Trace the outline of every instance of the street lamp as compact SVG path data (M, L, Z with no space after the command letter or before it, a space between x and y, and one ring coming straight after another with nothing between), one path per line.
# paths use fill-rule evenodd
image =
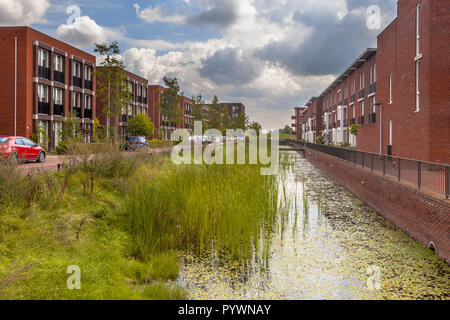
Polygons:
M380 157L382 157L382 118L383 120L382 115L383 115L382 112L382 104L380 103L374 103L373 106L379 106L380 108Z

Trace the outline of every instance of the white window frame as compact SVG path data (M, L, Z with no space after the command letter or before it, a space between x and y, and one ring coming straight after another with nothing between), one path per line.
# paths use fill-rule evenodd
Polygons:
M390 75L389 76L389 104L392 104L393 102L393 78L392 74Z
M416 61L416 112L419 112L420 110L420 61Z
M38 86L38 98L39 102L48 103L49 103L49 86L40 84Z
M73 96L72 107L75 108L81 108L81 93L77 92L73 92ZM79 104L76 103L79 102Z
M84 109L91 110L92 108L92 96L90 95L85 95L85 104Z
M92 81L92 70L90 66L85 66L85 76L84 74L85 80Z
M54 57L54 70L59 72L63 72L63 57L61 55L55 54Z
M73 76L76 77L81 78L81 63L77 61L73 61Z
M38 55L38 65L42 67L49 68L49 55L50 57L49 51L41 48L39 48Z
M63 105L63 90L60 88L54 88L53 97L53 103L57 105Z
M420 4L418 4L416 8L416 55L419 56L421 52L420 41Z

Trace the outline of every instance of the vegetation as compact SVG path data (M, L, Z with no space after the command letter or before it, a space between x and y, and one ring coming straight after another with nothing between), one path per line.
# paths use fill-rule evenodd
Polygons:
M325 137L323 135L319 135L317 138L317 143L321 145L324 145L325 143Z
M97 86L97 96L104 106L102 111L107 116L107 130L106 134L107 138L110 138L110 119L113 117L115 125L114 140L117 144L118 137L120 136L119 119L120 115L124 113L128 114L128 107L132 100L132 95L127 83L127 77L125 73L125 66L120 55L121 51L117 41L110 44L105 43L99 44L95 44L94 52L104 57L104 60L101 64L102 68L97 68L96 74L97 82L105 85Z
M148 137L152 135L154 130L154 126L149 117L145 114L138 114L134 116L128 121L127 128L127 132L132 135L135 136L139 136Z
M6 163L0 164L0 299L185 299L186 290L168 282L178 277L178 250L192 251L199 254L212 248L225 257L244 263L251 260L256 251L255 257L268 257L267 234L271 231L277 208L277 196L275 178L262 177L258 166L175 166L166 158L144 158L140 153L124 154L110 144L81 144L68 145L69 160L61 172L22 174L16 166ZM68 278L67 269L71 264L81 268L81 290L69 290L65 284Z
M159 105L160 110L162 118L166 121L176 124L180 124L182 120L182 112L185 110L180 110L179 105L181 96L183 96L183 92L180 91L180 87L176 78L164 77L163 81L166 88L161 95L161 101ZM161 136L168 138L168 132L160 132Z
M354 124L350 126L349 130L350 134L357 136L358 130L358 125Z

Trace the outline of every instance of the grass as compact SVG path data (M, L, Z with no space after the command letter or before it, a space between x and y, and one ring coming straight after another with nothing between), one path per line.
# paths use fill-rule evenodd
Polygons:
M176 166L163 157L145 159L139 154L125 156L105 144L92 158L92 149L72 151L69 163L60 173L38 173L23 175L14 165L0 164L0 299L185 299L187 294L184 289L171 282L178 277L179 268L177 255L179 250L192 251L199 254L211 249L244 264L253 258L268 260L270 235L277 211L278 199L276 178L261 176L259 166L242 165L238 166L214 165ZM81 290L69 290L66 285L68 277L67 268L73 264L81 268Z

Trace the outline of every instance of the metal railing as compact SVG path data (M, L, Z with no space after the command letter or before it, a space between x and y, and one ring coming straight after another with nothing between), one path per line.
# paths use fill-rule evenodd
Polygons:
M358 166L369 169L373 172L377 172L385 177L389 177L394 179L399 183L405 184L418 189L433 192L445 196L448 200L450 196L450 165L441 164L390 156L371 153L310 143L306 143L307 147L314 150L325 153L343 160L351 162Z

